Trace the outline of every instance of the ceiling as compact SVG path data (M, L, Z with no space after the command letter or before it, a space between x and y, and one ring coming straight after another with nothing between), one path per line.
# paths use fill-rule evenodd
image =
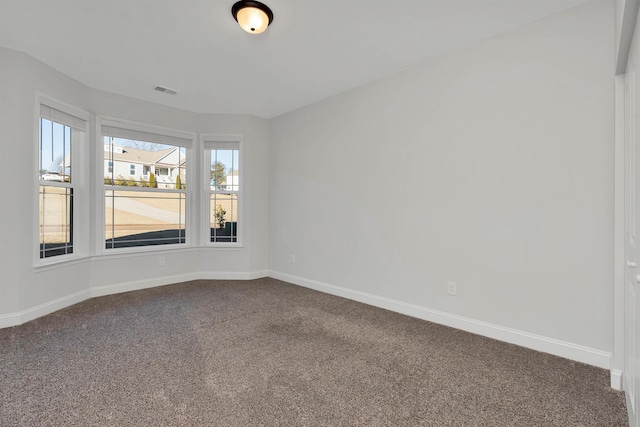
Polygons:
M26 53L93 88L201 113L236 113L271 118L469 45L580 4L587 0L264 0L274 12L274 21L267 31L259 35L250 35L241 30L230 13L234 0L0 0L0 45ZM178 90L178 95L168 95L154 90L156 84Z

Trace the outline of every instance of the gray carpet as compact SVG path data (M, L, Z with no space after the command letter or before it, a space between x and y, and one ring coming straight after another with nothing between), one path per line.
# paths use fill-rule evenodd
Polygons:
M0 425L5 426L166 426L382 426L627 426L624 395L611 389L607 371L277 281L271 278L251 281L197 281L92 299L20 326L0 330Z

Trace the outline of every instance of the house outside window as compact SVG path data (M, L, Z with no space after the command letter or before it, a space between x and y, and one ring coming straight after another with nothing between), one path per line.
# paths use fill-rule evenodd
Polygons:
M136 168L134 164L131 164L130 167L130 175L135 175Z

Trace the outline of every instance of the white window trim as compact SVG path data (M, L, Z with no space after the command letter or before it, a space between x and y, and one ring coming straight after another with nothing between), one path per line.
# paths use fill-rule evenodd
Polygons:
M245 228L243 210L244 208L243 197L245 190L244 169L243 140L242 135L230 134L200 134L202 161L202 188L203 188L201 200L200 219L201 238L203 239L203 246L215 248L243 248L243 237ZM226 142L238 143L238 164L239 179L240 186L237 192L237 203L238 207L237 215L238 229L236 242L210 242L210 224L209 220L210 212L210 171L211 167L210 160L210 155L211 147L217 143L228 143Z
M194 153L196 134L192 132L140 123L112 117L97 115L96 119L95 140L100 148L103 144L103 126L129 130L143 134L150 134L161 137L166 136L166 140L156 140L160 143L175 144L176 139L182 140L180 146L186 148L186 164L191 165L187 174L186 191L185 219L186 223L185 243L175 244L141 246L125 248L116 248L108 249L104 246L106 241L105 218L104 154L102 148L96 150L96 155L94 160L96 165L96 202L97 212L95 238L95 253L99 256L112 256L116 254L160 252L170 250L193 248L198 234L198 227L196 215L196 210L192 206L196 193L194 186L195 182ZM124 187L117 190L132 191L136 190Z
M65 263L89 256L89 202L86 170L89 158L87 145L89 141L90 113L36 91L35 98L33 132L34 130L34 154L38 154L40 150L40 124L42 105L62 113L61 117L66 118L61 122L72 121L74 125L70 127L82 130L83 134L71 143L71 155L74 162L72 180L74 212L73 225L73 253L44 258L40 258L40 247L39 188L41 183L36 172L40 167L38 155L34 155L32 172L33 180L33 215L32 224L34 232L33 245L33 268L36 269L41 267ZM70 187L64 184L46 183L50 186Z

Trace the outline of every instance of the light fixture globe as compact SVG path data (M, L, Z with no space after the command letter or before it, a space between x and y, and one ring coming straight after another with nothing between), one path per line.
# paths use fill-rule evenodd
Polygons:
M259 34L265 31L269 25L273 20L273 14L269 7L262 3L257 1L245 0L240 0L232 6L232 14L235 19L243 30L251 34Z

